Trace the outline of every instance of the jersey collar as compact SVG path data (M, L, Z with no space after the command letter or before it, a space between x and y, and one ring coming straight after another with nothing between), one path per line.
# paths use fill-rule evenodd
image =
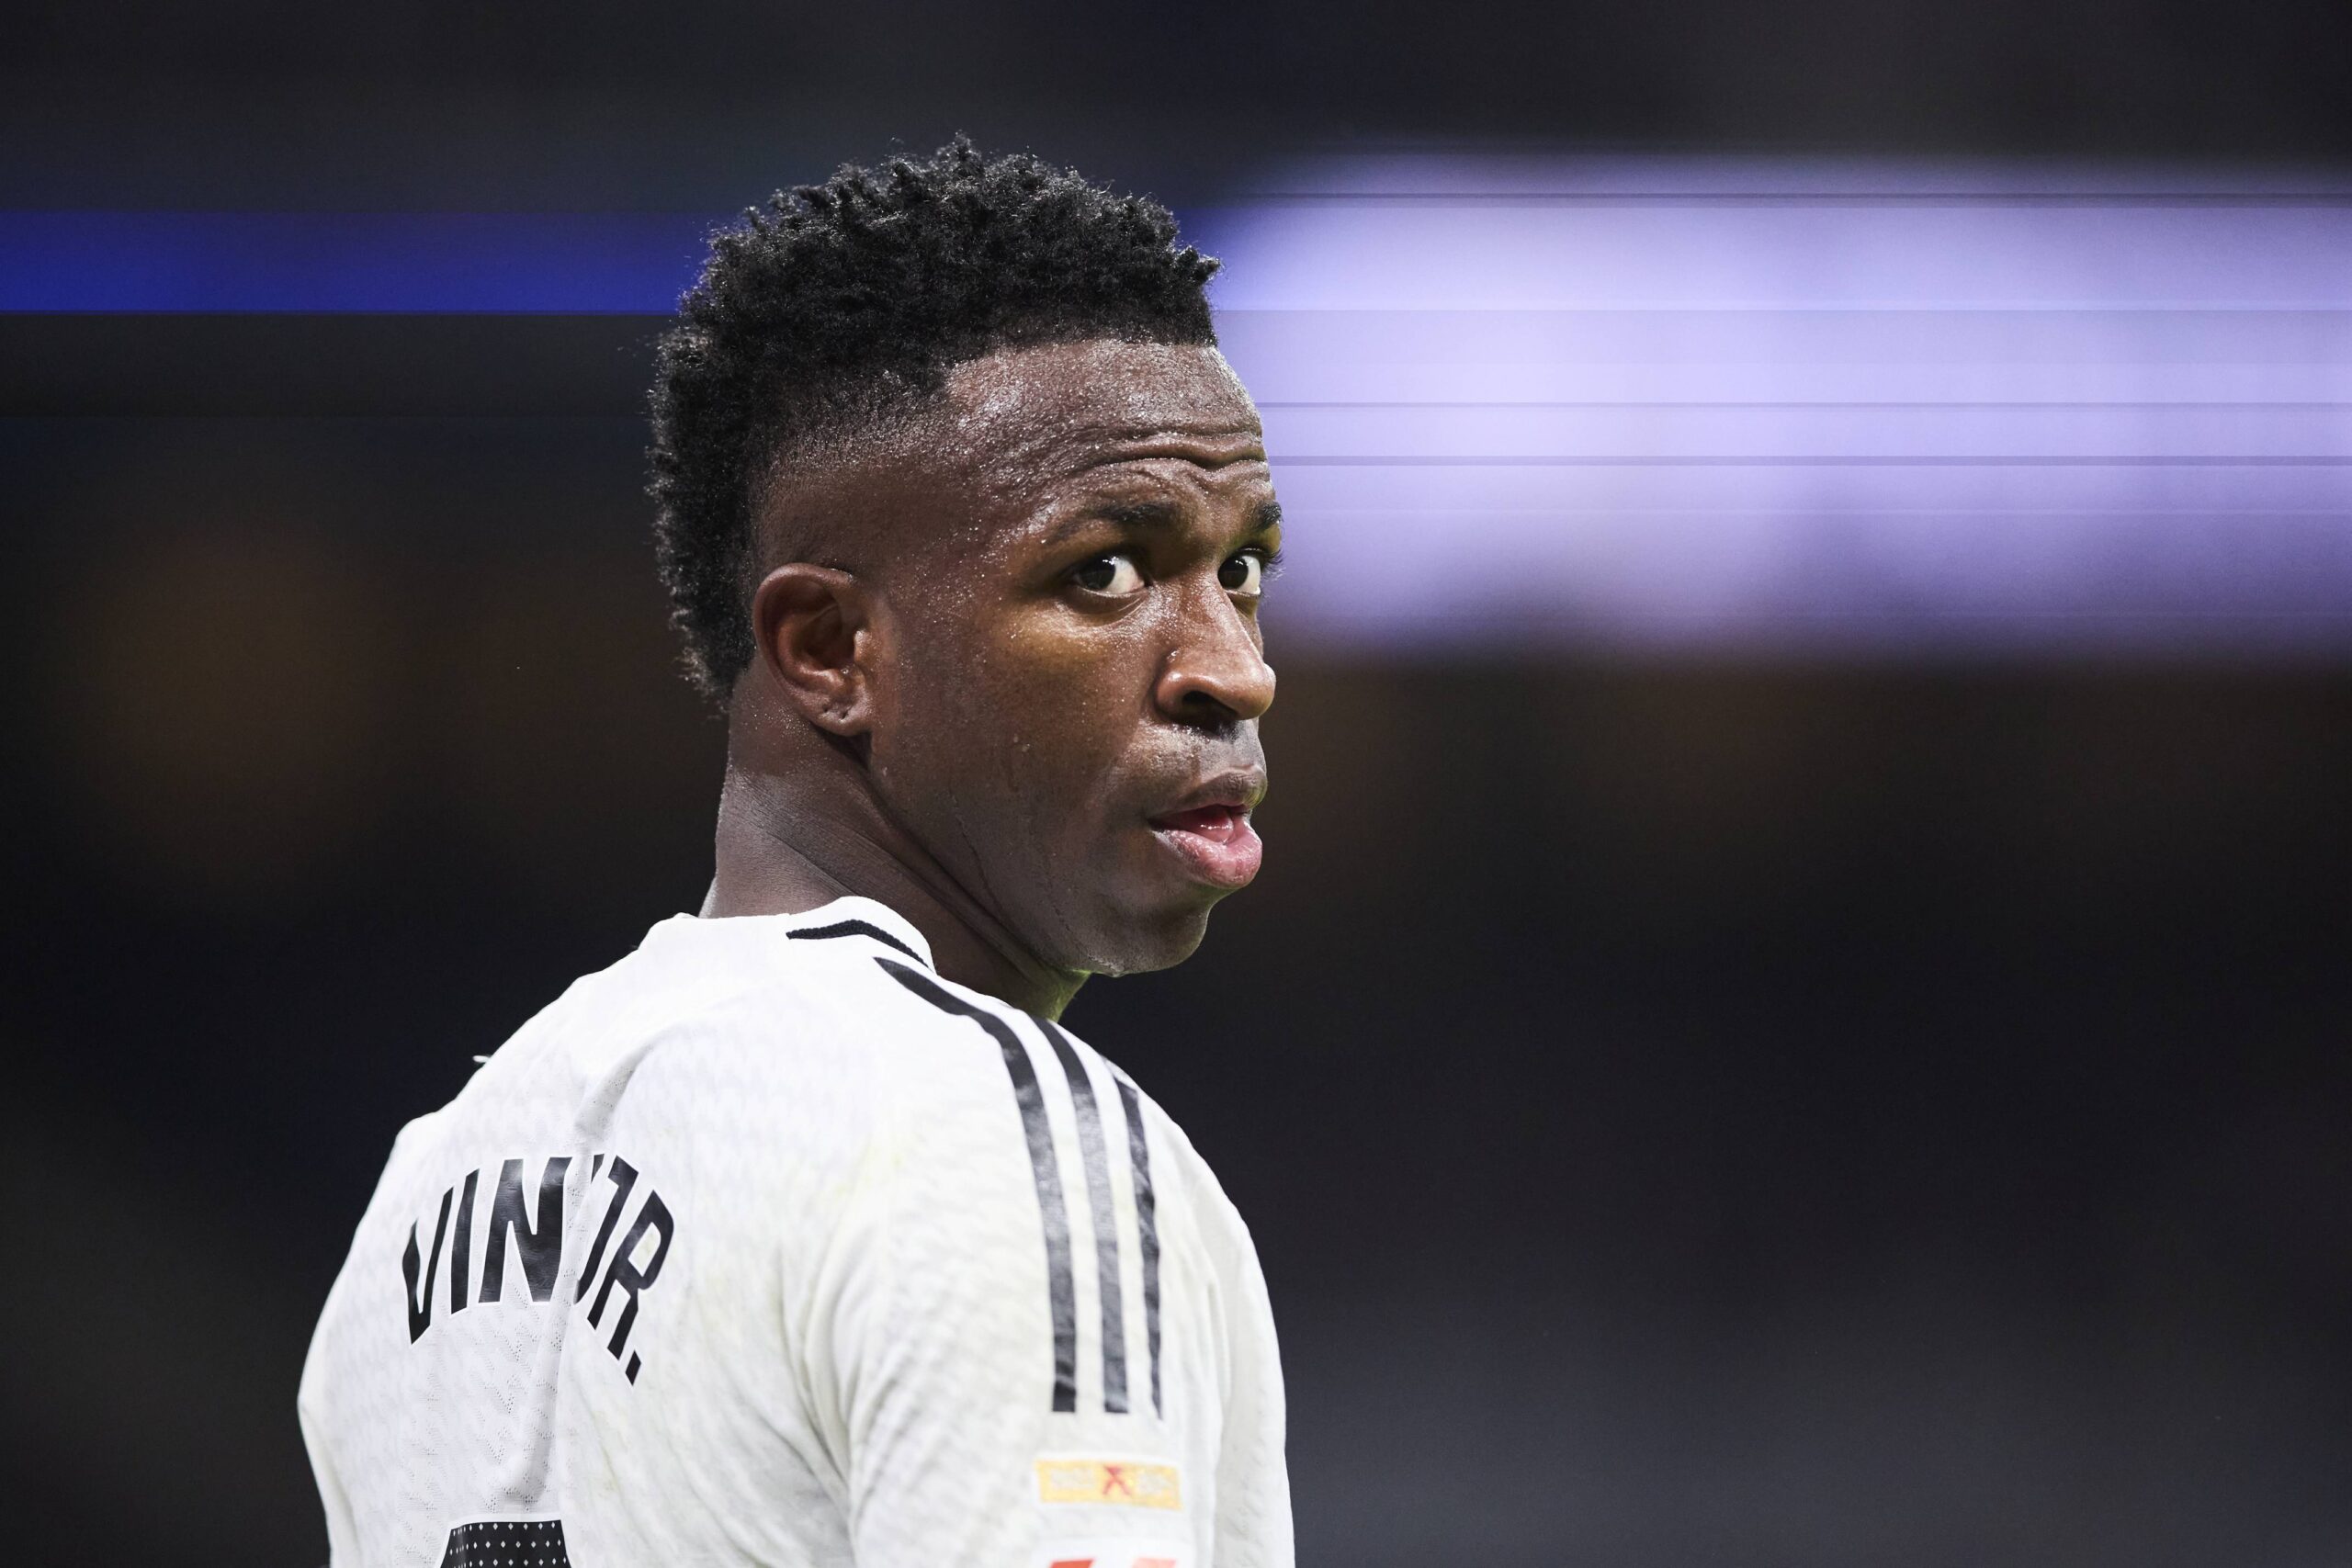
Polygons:
M847 895L805 913L782 917L786 936L796 940L856 939L878 943L916 960L927 969L935 968L927 942L912 923L875 899Z

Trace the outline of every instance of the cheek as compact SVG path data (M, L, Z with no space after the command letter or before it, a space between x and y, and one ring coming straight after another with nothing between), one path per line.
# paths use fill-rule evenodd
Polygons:
M920 795L954 815L965 833L984 831L1041 847L1085 831L1116 785L1148 694L1121 647L1011 627L967 646L933 645L933 657L909 663L878 694L874 761L895 795Z

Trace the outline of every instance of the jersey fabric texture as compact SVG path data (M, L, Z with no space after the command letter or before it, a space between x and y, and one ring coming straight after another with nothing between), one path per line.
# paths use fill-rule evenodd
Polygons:
M881 904L848 897L801 916L666 919L615 967L579 981L496 1052L449 1105L403 1129L314 1335L299 1403L338 1568L400 1564L779 1565L1284 1568L1293 1562L1280 1371L1266 1292L1248 1230L1180 1129L1117 1068L1062 1029L936 976L920 933Z

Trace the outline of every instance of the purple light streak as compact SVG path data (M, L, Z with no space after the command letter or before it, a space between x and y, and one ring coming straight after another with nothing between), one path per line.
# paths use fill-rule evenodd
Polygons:
M1190 228L1229 263L1216 294L1226 350L1261 400L1287 508L1294 569L1269 614L1282 639L1363 650L1546 649L1838 655L2352 657L2352 182L2278 173L2222 175L1931 165L1405 158L1330 163L1284 175L1261 197L1196 217Z

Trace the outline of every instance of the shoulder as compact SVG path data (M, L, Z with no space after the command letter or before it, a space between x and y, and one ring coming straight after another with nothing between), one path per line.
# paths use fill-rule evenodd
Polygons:
M1124 1070L1105 1061L1103 1065L1116 1085L1132 1143L1137 1179L1149 1185L1172 1233L1178 1228L1196 1241L1215 1272L1221 1277L1256 1274L1256 1243L1246 1222L1210 1164L1179 1121Z
M1124 1068L1058 1023L1032 1020L1040 1038L1041 1120L1057 1127L1065 1119L1072 1120L1080 1154L1097 1130L1109 1164L1125 1167L1121 1181L1169 1235L1195 1237L1219 1274L1254 1269L1255 1247L1249 1228L1210 1165L1180 1122Z
M1020 1142L998 1031L1011 1029L1003 1010L931 975L921 938L885 910L842 912L842 903L807 916L664 921L627 959L575 983L488 1059L452 1102L404 1130L386 1174L395 1211L413 1206L411 1188L446 1185L445 1167L490 1146L629 1150L632 1167L702 1172L705 1181L738 1180L749 1194L798 1193L821 1213L826 1197L844 1197L899 1169L927 1163L929 1146L963 1126Z
M861 899L845 899L804 916L704 919L683 917L656 925L638 950L612 967L577 982L493 1057L481 1078L495 1079L504 1068L522 1075L560 1063L588 1079L643 1080L680 1070L714 1074L713 1087L806 1090L813 1080L838 1077L877 1085L900 1077L918 1077L973 1044L972 1021L938 1000L950 987L932 975L921 937L888 910Z

